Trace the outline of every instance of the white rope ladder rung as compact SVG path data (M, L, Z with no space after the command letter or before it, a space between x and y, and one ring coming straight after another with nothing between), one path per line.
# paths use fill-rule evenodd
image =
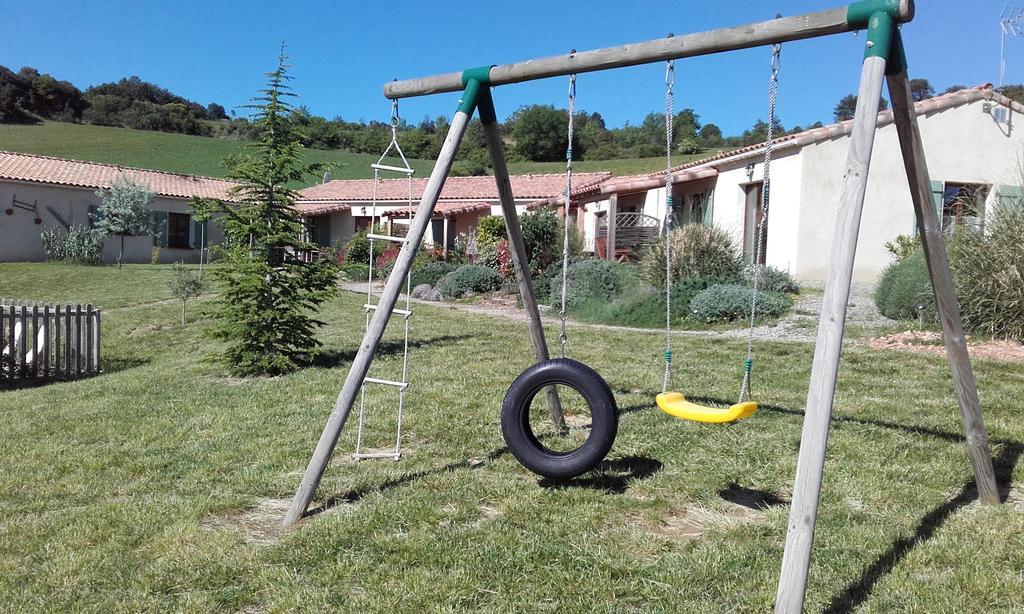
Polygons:
M400 315L406 318L411 317L413 312L410 310L401 309L397 308L392 309L392 314ZM374 311L378 309L378 305L367 303L369 304L364 304L364 309L370 311Z
M404 389L409 386L409 382L404 382L371 377L365 377L364 380L365 383L370 383L391 386L400 388Z
M406 174L411 175L415 173L415 169L388 165L376 163L370 165L372 169L379 170L383 170L397 172Z
M406 239L405 237L396 236L380 234L368 233L367 238L371 240L378 240L395 242L400 243L404 243Z

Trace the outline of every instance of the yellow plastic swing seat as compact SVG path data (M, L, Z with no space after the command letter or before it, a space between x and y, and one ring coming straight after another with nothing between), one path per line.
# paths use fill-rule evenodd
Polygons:
M682 393L676 392L666 392L657 395L656 400L658 407L664 412L677 418L704 423L728 423L737 421L748 417L757 411L757 403L751 401L735 404L727 408L721 408L705 406L688 401Z

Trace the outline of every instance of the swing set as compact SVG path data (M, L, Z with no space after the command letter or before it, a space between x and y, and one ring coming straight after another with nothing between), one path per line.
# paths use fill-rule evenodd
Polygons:
M492 87L558 76L569 76L568 142L564 204L567 218L572 194L572 148L576 74L666 61L666 233L672 225L672 121L674 106L675 59L771 45L768 134L764 146L764 185L760 206L763 213L768 208L775 105L781 46L785 42L866 30L864 58L815 347L789 519L775 605L776 612L801 612L806 588L858 234L877 119L877 102L885 81L934 293L980 501L991 505L999 502L991 456L939 221L932 205L931 185L909 85L906 59L899 26L914 19L914 0L862 0L843 7L798 16L608 48L492 66L385 84L384 95L393 101L392 142L374 168L376 180L382 171L413 175L397 143L397 99L454 91L462 93L447 135L405 237L370 234L370 239L401 243L401 250L376 304L368 289L366 332L283 522L291 527L305 515L356 400L360 396L359 442L361 446L366 384L378 384L399 389L399 432L394 450L373 455L357 450L357 458L400 456L402 410L408 383L408 330L411 307L396 309L403 285L408 299L408 275L473 112L479 112L490 154L518 286L528 320L536 362L513 381L502 405L500 426L510 450L525 467L542 475L559 478L576 476L595 467L609 452L618 428L618 408L609 386L594 369L567 357L566 292L568 253L568 222L563 235L560 358L550 358L534 292L491 92ZM750 416L758 409L751 397L753 338L749 333L738 402L730 407L705 406L689 401L683 393L670 390L672 367L671 275L666 273L666 320L663 388L655 404L676 418L707 423L730 423ZM551 420L563 433L567 427L557 385L579 392L590 411L590 434L579 448L562 452L548 449L530 426L531 402L544 390ZM367 376L391 315L405 317L405 345L400 382ZM751 330L756 320L760 271L755 265L750 317ZM393 146L402 160L403 167L382 164ZM764 214L755 234L755 255L762 247ZM666 272L670 273L673 255L670 241L666 241Z

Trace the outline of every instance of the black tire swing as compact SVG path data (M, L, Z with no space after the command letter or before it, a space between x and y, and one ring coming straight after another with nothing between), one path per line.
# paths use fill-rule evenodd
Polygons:
M537 474L551 478L570 478L583 474L597 466L609 452L616 437L618 425L618 410L613 394L604 379L587 365L571 359L561 358L541 362L526 369L511 385L502 404L501 423L503 436L512 454L524 467ZM579 394L589 407L591 418L589 435L582 445L570 451L557 451L546 446L535 434L530 422L530 407L537 394L552 385L561 385L570 388Z
M578 476L594 468L606 457L614 442L618 427L618 408L610 388L603 378L594 370L581 362L566 358L566 304L567 270L569 262L569 223L563 223L562 285L561 306L561 358L543 361L530 367L517 377L510 387L502 404L501 421L503 437L514 457L528 470L548 478L563 479ZM542 390L557 385L567 387L579 394L588 406L591 417L590 431L585 441L577 448L567 451L557 451L546 446L536 435L530 423L530 409L534 399ZM567 217L572 189L572 153L574 104L576 75L572 74L569 83L568 141L565 196Z

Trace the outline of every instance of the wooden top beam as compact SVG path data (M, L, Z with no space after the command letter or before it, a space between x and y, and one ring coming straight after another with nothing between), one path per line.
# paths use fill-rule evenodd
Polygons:
M576 73L582 73L710 54L830 35L862 29L861 25L848 23L848 7L840 7L819 12L797 16L780 18L736 27L713 30L618 46L530 60L492 67L489 74L490 84L496 86ZM414 79L389 82L384 87L384 97L395 99L463 90L462 71ZM899 0L898 14L893 18L898 24L913 20L914 0Z

